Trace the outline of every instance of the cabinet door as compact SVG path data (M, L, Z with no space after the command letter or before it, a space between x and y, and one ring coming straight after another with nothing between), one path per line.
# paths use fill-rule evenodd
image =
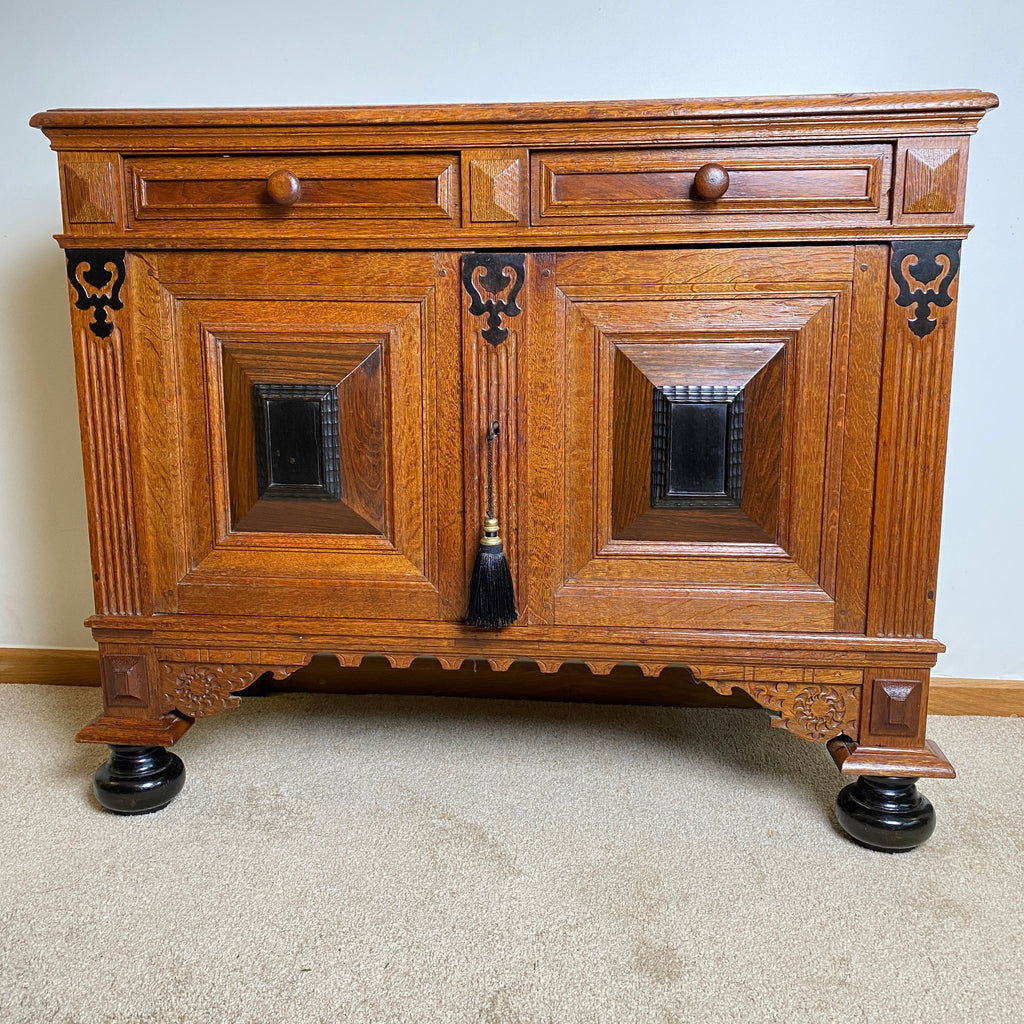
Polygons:
M562 538L556 561L553 615L559 624L799 631L863 631L884 291L884 255L879 247L808 247L653 253L584 253L559 256L554 276L558 348L564 367Z
M157 254L133 261L139 357L148 553L158 609L196 613L432 619L459 618L463 611L460 397L448 378L458 365L460 302L456 261L431 255L218 254Z

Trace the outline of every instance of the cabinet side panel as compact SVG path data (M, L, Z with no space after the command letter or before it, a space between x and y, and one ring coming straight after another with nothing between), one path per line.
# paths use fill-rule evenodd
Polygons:
M67 259L84 463L96 610L102 614L145 614L151 611L139 541L136 473L133 454L131 411L136 407L131 371L134 361L131 341L132 303L124 252L112 250L68 250Z
M952 366L956 288L960 243L954 240L923 241L893 244L890 262L889 301L887 306L868 614L868 632L873 635L902 636L930 636L933 625L945 454Z

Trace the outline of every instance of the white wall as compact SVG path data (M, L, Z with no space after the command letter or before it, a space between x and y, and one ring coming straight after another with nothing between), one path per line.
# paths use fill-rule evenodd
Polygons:
M47 107L266 105L686 97L974 87L998 92L1003 106L985 119L972 147L967 219L980 225L964 246L936 634L950 646L937 673L969 677L1024 677L1024 646L1016 647L1024 566L1018 541L1024 503L1020 445L1024 343L1020 338L1021 254L1013 247L1020 234L1024 138L1023 5L1017 0L768 4L763 0L685 2L552 0L505 3L382 0L284 4L277 0L180 0L152 5L108 0L20 3L7 0L0 12L0 182L0 439L0 645L86 647L90 640L81 623L92 602L63 258L49 236L61 229L55 158L42 135L26 127L30 114Z

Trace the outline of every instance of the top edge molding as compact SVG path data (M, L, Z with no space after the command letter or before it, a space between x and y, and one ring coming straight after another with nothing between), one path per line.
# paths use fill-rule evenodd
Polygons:
M715 119L756 119L872 115L908 116L937 115L978 119L1000 102L995 94L978 90L951 90L774 97L611 101L555 103L550 102L339 107L87 109L53 109L33 115L29 125L42 129L219 127L314 128L396 125L402 126L595 122L676 121Z

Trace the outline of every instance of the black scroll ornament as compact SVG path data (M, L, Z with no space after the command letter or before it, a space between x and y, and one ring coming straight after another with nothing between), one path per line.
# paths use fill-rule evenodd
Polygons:
M899 289L895 302L904 307L914 305L914 315L908 322L911 331L919 338L924 338L936 328L937 320L931 318L931 306L946 307L953 301L948 290L960 266L960 241L931 241L894 242L892 246L891 273ZM916 258L907 267L907 272L919 287L912 288L904 269L904 261L911 256ZM938 258L945 257L945 267Z
M474 253L463 256L462 273L463 284L471 298L470 314L474 316L487 315L487 326L481 330L482 337L494 347L507 340L509 330L502 326L502 315L508 318L520 315L521 309L515 301L525 282L525 255L521 253Z
M83 250L75 249L66 251L68 278L76 293L75 307L80 310L93 309L93 319L89 325L93 334L100 338L108 338L113 330L113 324L108 315L108 310L119 310L123 308L119 293L126 276L123 250Z

